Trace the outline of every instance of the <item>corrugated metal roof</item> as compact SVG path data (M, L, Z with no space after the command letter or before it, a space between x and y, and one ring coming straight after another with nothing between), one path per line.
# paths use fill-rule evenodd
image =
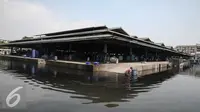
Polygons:
M111 37L117 37L115 39L127 42L134 44L140 45L141 46L150 47L150 48L162 50L170 52L182 54L169 48L165 47L163 43L159 43L155 44L153 42L145 40L146 39L136 38L138 36L134 36L134 37L129 35L121 28L113 28L109 29L105 26L101 26L97 27L92 27L81 29L70 30L66 31L43 34L41 35L47 35L41 38L37 38L26 40L22 40L12 41L12 42L7 44L1 45L0 46L9 46L30 44L45 43L49 43L68 42L75 41L90 40L103 39ZM148 38L147 38L147 39L151 40Z
M79 37L83 36L94 35L99 35L97 34L102 33L103 34L107 32L107 29L103 29L99 30L90 31L82 32L72 33L64 34L49 36L45 36L41 38L37 38L22 40L12 41L9 43L20 42L30 41L37 40L44 40L58 38L68 38L75 37L79 36Z
M171 46L164 46L170 49L174 50L175 49Z
M133 38L139 38L136 36L129 36Z
M3 45L1 46L8 46L17 45L30 44L45 43L55 43L68 42L77 41L88 40L92 40L101 39L99 38L103 39L108 38L112 36L111 34L103 34L105 35L100 35L88 36L78 37L64 38L51 39L47 40L36 40L25 42L10 43Z
M90 27L77 29L62 31L50 33L40 34L38 35L44 35L48 36L59 35L69 33L74 33L88 31L95 30L99 30L106 29L108 28L104 25L105 26L100 26Z
M138 39L151 42L155 43L149 39L151 38L145 37L141 37Z
M118 27L114 28L109 28L109 30L117 32L122 34L130 36L129 35L125 30L124 31L121 27Z
M165 46L164 43L154 43L161 46Z

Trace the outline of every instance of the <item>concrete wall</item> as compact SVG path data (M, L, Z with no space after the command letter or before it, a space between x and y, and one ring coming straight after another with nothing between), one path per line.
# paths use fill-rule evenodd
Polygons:
M77 62L68 61L56 60L57 61L51 60L47 60L39 58L33 58L20 56L4 55L0 55L0 59L10 59L15 60L28 62L35 63L39 65L46 65L44 64L55 66L60 66L72 69L75 69L87 71L91 71L93 70L93 66L91 65L86 65L85 63Z
M93 66L91 65L86 65L85 63L77 62L68 61L56 60L57 61L51 60L47 60L46 63L47 65L56 66L60 66L72 69L76 69L86 71L92 71L93 70Z
M95 72L102 71L110 72L121 73L125 73L125 71L131 67L133 67L133 69L137 70L138 75L139 77L142 76L156 73L161 72L163 72L169 69L172 69L169 66L170 63L166 61L164 62L153 62L139 63L141 62L126 63L110 64L101 64L97 66L95 66L93 67L93 71L97 71Z
M43 59L38 58L34 58L19 56L5 55L0 55L0 59L10 59L14 60L25 61L34 63L39 64L45 64L45 60Z
M27 61L31 62L36 63L39 65L47 64L48 65L59 67L64 67L70 69L74 69L86 71L95 72L106 72L124 74L125 72L125 71L131 67L133 67L133 69L137 70L137 73L139 77L146 75L152 74L160 72L163 72L169 69L171 69L167 66L171 63L166 61L164 62L148 62L144 63L138 62L120 63L116 64L111 63L109 64L89 65L84 64L86 63L80 62L67 61L59 60L55 60L57 61L51 60L46 60L37 58L33 58L18 56L4 55L0 55L0 58L16 60Z

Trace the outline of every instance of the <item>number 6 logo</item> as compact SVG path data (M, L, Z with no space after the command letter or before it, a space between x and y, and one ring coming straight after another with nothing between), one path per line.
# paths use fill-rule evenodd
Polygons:
M21 87L18 87L11 91L8 95L6 99L6 103L8 107L12 107L10 108L14 107L19 103L20 99L20 95L15 93L16 92L24 87L19 86ZM17 97L17 98L11 105L10 101L13 97Z

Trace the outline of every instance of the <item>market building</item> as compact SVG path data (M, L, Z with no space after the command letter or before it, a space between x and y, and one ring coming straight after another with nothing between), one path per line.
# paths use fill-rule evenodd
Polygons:
M147 61L163 61L173 56L186 57L190 56L187 54L178 52L175 50L166 46L162 43L156 43L152 42L149 38L138 38L137 36L133 36L129 35L126 31L121 28L109 28L105 26L98 26L96 27L91 27L79 29L63 31L59 32L47 33L33 36L35 38L26 39L11 41L7 44L3 44L0 46L6 46L12 48L12 54L17 55L32 56L32 51L27 52L21 49L27 48L36 50L33 57L44 58L51 58L55 56L60 60L78 61L82 62L83 61L95 61L104 63L110 61L112 56L118 58L119 62L124 62Z

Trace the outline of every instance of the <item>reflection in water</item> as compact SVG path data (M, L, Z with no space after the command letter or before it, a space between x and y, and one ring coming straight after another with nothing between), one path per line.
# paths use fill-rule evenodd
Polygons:
M126 77L122 74L108 73L94 73L78 71L68 69L59 67L59 68L51 66L38 66L34 64L30 63L26 63L18 61L13 61L9 60L5 61L1 60L0 63L0 68L13 72L18 73L13 77L17 77L30 85L44 89L52 90L61 92L69 94L71 99L86 99L90 101L82 104L101 103L112 103L104 106L111 107L115 107L119 105L111 102L126 102L138 96L138 94L152 90L153 88L157 88L164 81L174 76L173 73L162 73L155 75L150 75L139 79L135 81L130 82L130 79ZM34 81L36 83L30 83Z
M106 104L105 106L109 108L120 106L117 104Z
M188 69L187 68L184 72L180 72L182 73L180 74L187 75L198 77L200 78L200 68L199 70L200 66L200 65L194 65L194 66Z

